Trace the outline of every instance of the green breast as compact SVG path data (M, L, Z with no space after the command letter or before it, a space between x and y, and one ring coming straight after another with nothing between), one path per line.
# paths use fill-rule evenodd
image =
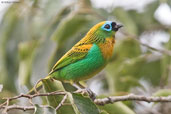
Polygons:
M54 75L56 79L61 80L70 80L77 81L84 80L90 78L96 74L103 69L106 64L106 62L105 62L101 52L99 48L96 44L93 44L92 48L89 51L86 57L83 59L69 65L54 73L53 75Z

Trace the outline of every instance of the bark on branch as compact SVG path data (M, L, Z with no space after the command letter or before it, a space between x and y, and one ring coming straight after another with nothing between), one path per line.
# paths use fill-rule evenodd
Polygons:
M57 110L63 105L64 105L64 103L67 98L67 94L66 92L58 91L54 91L56 92L44 93L39 93L32 95L23 94L13 97L9 98L5 98L6 100L6 102L2 103L0 106L0 111L6 112L10 110L16 109L25 111L30 110L35 110L35 107L32 103L31 106L25 106L13 105L9 105L9 102L13 100L15 100L21 98L26 98L30 100L33 100L31 99L36 97L43 96L47 96L60 95L64 95L64 97L60 104L56 107L56 111ZM146 96L130 94L129 95L121 96L112 96L104 98L99 99L95 99L94 102L95 104L99 105L103 105L117 102L122 101L137 101L154 102L171 102L171 96L163 97ZM44 107L43 105L42 107Z
M99 105L103 105L116 102L121 101L134 101L132 100L137 101L144 101L149 103L152 102L171 102L171 96L163 97L158 97L148 96L150 97L145 96L130 94L129 95L121 96L112 96L105 98L99 99L95 99L95 104Z

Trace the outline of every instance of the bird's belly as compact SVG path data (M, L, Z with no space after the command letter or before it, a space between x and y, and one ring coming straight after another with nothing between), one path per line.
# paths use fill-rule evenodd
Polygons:
M106 64L106 62L105 62L101 52L99 48L96 44L93 44L92 48L90 50L85 58L69 65L65 67L58 71L59 75L58 75L61 81L62 80L68 80L77 81L84 80L90 78L102 70Z

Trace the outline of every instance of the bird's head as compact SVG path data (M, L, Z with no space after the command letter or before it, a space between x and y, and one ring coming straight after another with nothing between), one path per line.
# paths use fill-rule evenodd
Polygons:
M88 32L92 34L92 33L96 35L97 36L101 37L102 38L107 38L112 36L113 38L115 34L119 29L120 28L123 26L115 23L117 22L109 21L104 21L102 22L101 22L92 27L92 29Z
M103 25L101 27L102 31L107 32L115 32L119 30L120 27L121 29L122 25L116 24L116 22L109 21L106 21L101 23Z

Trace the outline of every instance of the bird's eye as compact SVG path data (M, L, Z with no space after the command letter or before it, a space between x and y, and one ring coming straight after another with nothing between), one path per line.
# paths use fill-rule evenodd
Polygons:
M104 27L104 28L109 29L110 29L110 25L108 24L107 23Z

